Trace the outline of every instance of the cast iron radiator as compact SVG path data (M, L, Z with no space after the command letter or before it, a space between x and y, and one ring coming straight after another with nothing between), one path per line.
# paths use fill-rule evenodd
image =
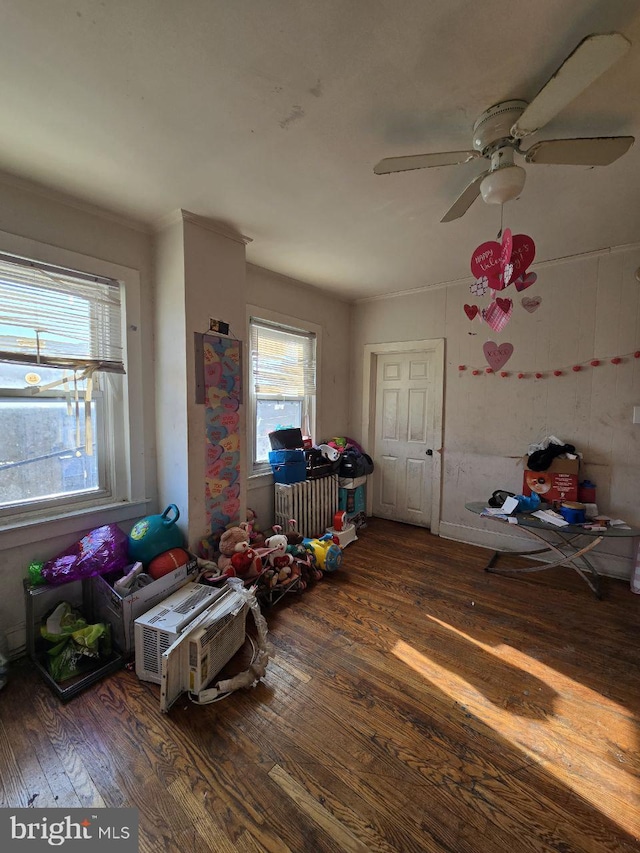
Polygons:
M275 522L282 527L284 532L289 531L289 519L296 519L297 529L304 537L313 538L323 535L329 527L333 526L334 516L338 508L338 478L336 474L291 484L275 484Z

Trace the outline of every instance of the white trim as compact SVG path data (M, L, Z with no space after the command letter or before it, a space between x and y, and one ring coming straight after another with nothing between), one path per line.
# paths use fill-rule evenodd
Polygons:
M105 260L89 256L0 230L0 251L36 259L41 262L91 273L119 281L123 286L123 353L128 373L122 377L123 398L122 404L121 451L113 454L115 479L111 484L112 502L121 501L130 505L146 501L145 464L145 448L143 422L143 400L142 351L140 329L142 320L139 271ZM38 521L34 516L32 523L46 525L48 519ZM20 529L21 521L15 521L16 528ZM81 510L74 510L73 515L79 514ZM94 506L90 511L99 512Z
M444 339L423 340L370 344L364 345L363 368L362 435L366 447L375 448L375 420L376 388L375 384L377 360L377 356L382 354L408 352L433 352L435 374L434 379L434 444L433 463L432 486L431 521L430 529L433 534L439 534L442 484L442 462L441 457L443 434L444 370L444 359L445 343ZM372 515L373 497L373 489L367 489L366 508L367 515Z
M636 243L622 244L617 246L605 247L600 249L534 262L536 269L542 269L588 258L596 258L612 254L618 254L640 249L640 242ZM440 281L432 284L390 293L357 298L352 302L359 304L384 300L412 295L447 287L472 283L475 279L471 276L466 276L457 279Z
M138 219L128 217L114 212L85 201L80 200L61 191L46 187L0 170L0 183L62 204L66 206L145 234L152 234L154 229L148 222Z
M312 437L316 438L318 419L321 403L320 387L321 383L319 375L322 356L322 326L306 320L277 312L254 305L246 304L246 322L245 339L248 343L247 353L244 362L244 386L247 390L245 402L247 406L247 427L246 431L247 471L249 478L266 476L269 472L265 471L257 471L253 474L253 454L255 419L255 412L253 406L253 396L252 392L250 343L251 339L250 321L252 317L286 327L314 333L316 340L316 388L313 421L311 425Z
M169 226L178 222L189 222L198 226L245 245L252 243L254 239L242 234L233 228L217 221L191 212L184 209L177 209L155 221L153 231L161 231Z

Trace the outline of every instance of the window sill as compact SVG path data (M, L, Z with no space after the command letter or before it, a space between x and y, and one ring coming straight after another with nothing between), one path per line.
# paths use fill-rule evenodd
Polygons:
M21 521L9 521L0 525L0 551L6 550L28 544L84 531L107 524L131 520L143 516L150 501L146 499L140 501L116 503L71 510L42 518L34 518Z
M271 471L266 471L250 475L247 479L247 487L248 491L252 491L261 488L273 485L273 475Z

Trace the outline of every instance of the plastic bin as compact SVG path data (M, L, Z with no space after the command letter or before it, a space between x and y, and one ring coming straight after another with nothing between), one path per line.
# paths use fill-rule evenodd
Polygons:
M306 458L303 450L274 450L269 452L269 460L272 470L275 482L282 484L291 484L306 480Z

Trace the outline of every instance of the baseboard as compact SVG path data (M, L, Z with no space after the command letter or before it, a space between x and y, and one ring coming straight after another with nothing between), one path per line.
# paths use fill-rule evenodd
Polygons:
M530 544L532 551L538 546L533 540L526 538L526 534L514 535L518 527L510 526L505 529L515 531L511 533L499 531L494 532L461 524L441 521L439 535L444 538L488 548L492 550L525 550ZM632 567L630 557L605 551L601 547L589 554L589 558L598 572L603 575L627 581L631 579ZM552 556L537 556L530 558L544 562L552 562ZM628 543L634 541L625 539L620 541Z

